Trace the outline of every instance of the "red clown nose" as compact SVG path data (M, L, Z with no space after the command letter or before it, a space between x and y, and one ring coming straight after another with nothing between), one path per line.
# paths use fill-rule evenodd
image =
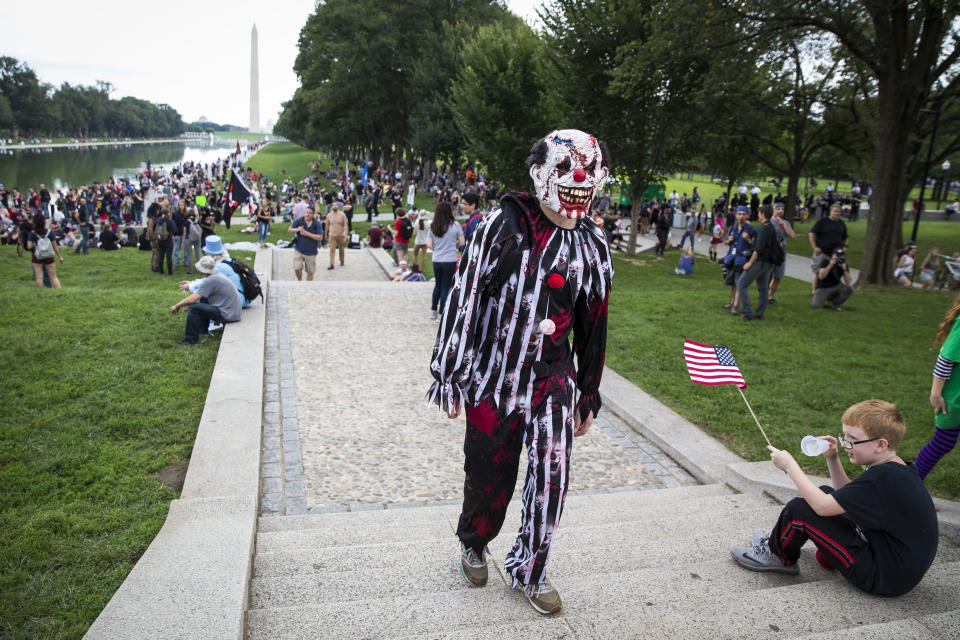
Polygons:
M586 178L586 171L582 168L576 168L573 174L573 177L576 182L583 182Z

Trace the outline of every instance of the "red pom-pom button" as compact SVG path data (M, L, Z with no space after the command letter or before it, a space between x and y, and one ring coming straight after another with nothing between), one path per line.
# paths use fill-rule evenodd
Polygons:
M547 282L548 286L554 289L560 289L565 283L564 277L557 273L553 273L548 277Z

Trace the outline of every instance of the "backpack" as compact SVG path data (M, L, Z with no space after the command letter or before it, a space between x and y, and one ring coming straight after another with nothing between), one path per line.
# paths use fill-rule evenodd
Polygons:
M400 240L404 241L408 241L412 236L414 232L413 224L409 219L405 217L401 222L399 233Z
M35 244L34 255L37 260L41 260L54 258L55 254L52 243L48 236L39 237Z
M781 229L783 228L776 225L773 225L776 232L774 236L774 242L772 242L770 248L771 262L775 265L781 265L785 263L786 255L785 244L786 246L786 241L785 232Z
M154 228L156 236L159 241L165 241L170 238L170 234L168 225L166 220L162 219L157 219L154 223Z
M239 276L244 295L247 300L251 302L259 297L265 302L259 278L249 266L232 259L222 261L231 267L235 273Z
M200 226L198 222L194 220L190 220L185 224L189 224L188 239L192 242L200 242L202 233Z
M481 211L477 211L471 216L465 224L464 231L465 240L469 240L479 224L483 219L485 214Z

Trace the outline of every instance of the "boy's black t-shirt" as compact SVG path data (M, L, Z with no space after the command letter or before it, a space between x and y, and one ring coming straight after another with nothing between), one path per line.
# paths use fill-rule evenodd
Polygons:
M831 494L858 526L861 533L868 543L859 554L847 577L854 585L870 593L887 596L903 595L918 584L932 563L937 550L938 540L938 523L933 502L913 466L890 462L869 468L847 485Z

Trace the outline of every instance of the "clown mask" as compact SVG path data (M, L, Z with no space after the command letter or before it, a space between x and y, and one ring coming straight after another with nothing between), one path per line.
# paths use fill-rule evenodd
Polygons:
M538 198L547 207L570 219L579 219L585 216L596 192L608 177L608 169L604 164L603 153L595 137L578 130L555 130L536 144L531 154L530 175L533 180Z

